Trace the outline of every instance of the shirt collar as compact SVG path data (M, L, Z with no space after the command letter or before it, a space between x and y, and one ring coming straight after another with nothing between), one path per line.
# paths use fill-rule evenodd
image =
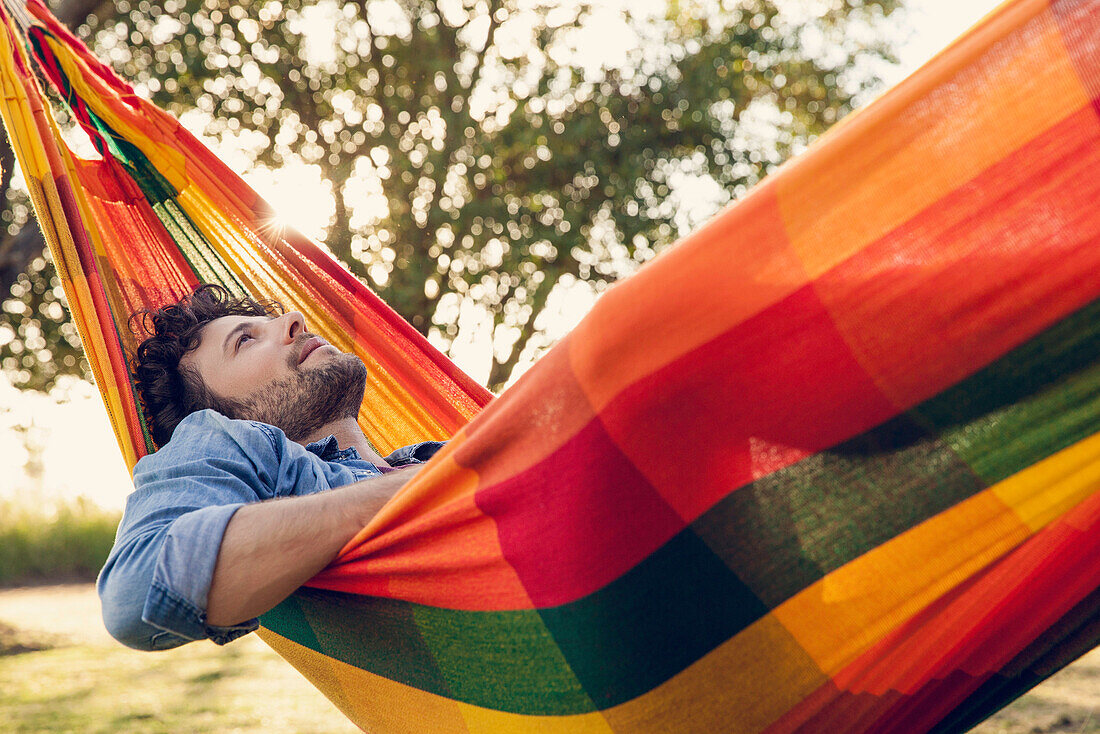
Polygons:
M316 455L321 459L325 461L337 461L360 460L361 458L354 446L343 450L339 449L338 442L334 435L331 435L318 441L307 444L305 448Z

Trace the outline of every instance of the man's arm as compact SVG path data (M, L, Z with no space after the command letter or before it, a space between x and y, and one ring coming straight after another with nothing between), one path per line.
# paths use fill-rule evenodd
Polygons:
M333 490L312 495L272 500L245 505L236 511L227 526L220 546L207 600L206 623L213 626L231 626L261 615L274 607L333 560L341 548L357 534L395 493L416 474L421 465L414 465Z

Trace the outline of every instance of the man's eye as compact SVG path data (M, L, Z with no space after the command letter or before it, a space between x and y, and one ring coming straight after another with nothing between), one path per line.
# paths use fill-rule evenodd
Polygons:
M245 341L245 340L252 339L251 335L246 333L242 333L238 339L236 345L236 350L239 350L242 345Z

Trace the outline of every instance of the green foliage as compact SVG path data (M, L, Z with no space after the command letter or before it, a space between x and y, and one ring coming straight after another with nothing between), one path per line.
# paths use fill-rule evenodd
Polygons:
M10 502L0 502L0 585L59 580L94 579L110 551L120 517L119 513L106 511L85 500L77 500L48 512L38 508L33 509Z
M43 256L35 259L28 270L19 276L11 290L9 298L0 302L0 366L16 387L48 391L61 375L75 375L91 380L90 368L81 348L77 331L68 314L60 281L48 257L48 251Z
M599 290L635 268L753 183L852 108L854 98L875 80L868 64L889 55L873 31L901 0L829 0L815 4L825 15L803 20L780 11L789 4L771 0L667 0L657 5L557 0L171 0L162 2L115 0L115 17L91 18L81 31L104 58L177 115L197 110L208 117L205 134L247 141L256 164L275 169L294 160L318 165L335 192L335 213L325 243L353 272L373 282L385 299L424 333L434 332L445 345L456 337L458 306L471 300L492 315L495 358L489 387L502 385L523 351L538 344L536 321L554 285L577 277Z

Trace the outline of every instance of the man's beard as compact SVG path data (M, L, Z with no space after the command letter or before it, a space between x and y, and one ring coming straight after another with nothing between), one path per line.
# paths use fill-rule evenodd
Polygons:
M334 420L357 416L364 395L367 370L360 358L352 354L341 353L328 358L326 362L311 369L305 369L293 364L294 373L276 381L244 399L226 401L228 410L220 410L232 418L258 421L279 427L291 441L301 441Z

